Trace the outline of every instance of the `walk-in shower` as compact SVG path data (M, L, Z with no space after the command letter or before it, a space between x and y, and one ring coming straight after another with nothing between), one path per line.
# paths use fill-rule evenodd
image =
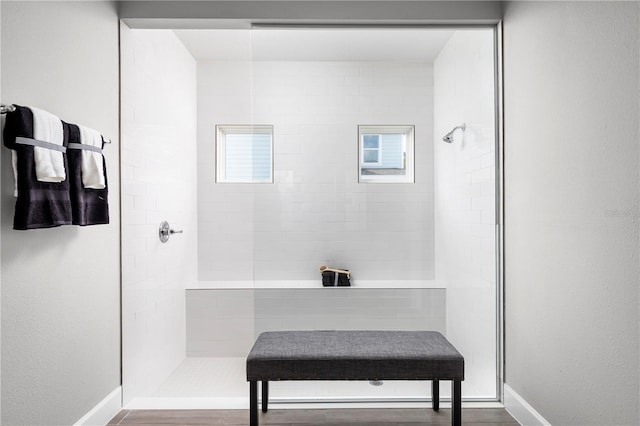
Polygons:
M248 387L244 373L245 358L257 335L263 331L301 329L435 330L444 333L466 358L463 397L468 400L497 400L499 377L496 248L496 208L495 47L494 28L265 27L246 30L137 30L121 25L122 87L123 390L125 407L240 408L247 404ZM385 382L380 386L352 382L305 386L304 382L273 383L270 390L271 402L420 402L430 396L423 382ZM322 288L320 266L350 271L350 287ZM161 244L158 237L158 224L165 220L184 232ZM181 104L179 109L167 109L167 104Z

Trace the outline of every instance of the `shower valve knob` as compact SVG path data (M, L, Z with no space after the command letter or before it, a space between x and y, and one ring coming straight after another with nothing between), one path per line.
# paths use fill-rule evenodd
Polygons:
M170 228L170 226L167 221L163 221L160 225L159 230L159 238L162 243L166 243L169 239L170 235L179 233L183 233L183 230L175 230Z

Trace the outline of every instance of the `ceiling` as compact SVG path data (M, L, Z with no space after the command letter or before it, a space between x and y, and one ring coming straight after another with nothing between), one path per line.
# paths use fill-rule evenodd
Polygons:
M454 32L452 29L441 29L357 28L299 28L295 29L270 28L266 29L233 30L173 30L197 61L243 60L266 61L337 61L426 62L431 64Z

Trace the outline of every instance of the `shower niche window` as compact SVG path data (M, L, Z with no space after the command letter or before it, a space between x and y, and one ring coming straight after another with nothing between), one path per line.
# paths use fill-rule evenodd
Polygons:
M273 183L273 126L267 125L217 125L216 130L216 182L223 183Z
M359 153L358 171L359 182L379 182L414 183L414 125L358 125Z

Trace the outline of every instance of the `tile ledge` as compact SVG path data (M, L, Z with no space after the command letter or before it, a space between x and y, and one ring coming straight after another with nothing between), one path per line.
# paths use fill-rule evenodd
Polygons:
M320 289L324 288L329 289L358 289L362 288L375 289L428 289L426 288L439 289L446 288L443 283L433 280L352 280L352 285L349 287L322 287L320 279L316 280L260 280L230 281L201 281L193 282L192 285L187 286L187 290L192 290L243 289Z

